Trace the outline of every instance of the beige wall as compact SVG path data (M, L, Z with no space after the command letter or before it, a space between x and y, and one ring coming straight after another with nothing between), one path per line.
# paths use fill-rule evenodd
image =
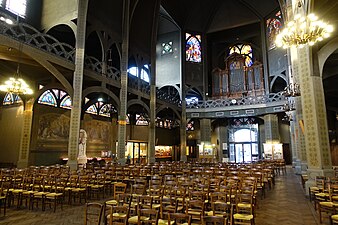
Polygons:
M15 166L17 162L19 154L20 140L22 129L23 116L22 115L23 110L23 106L5 106L0 108L0 141L1 145L0 150L0 163L13 163Z

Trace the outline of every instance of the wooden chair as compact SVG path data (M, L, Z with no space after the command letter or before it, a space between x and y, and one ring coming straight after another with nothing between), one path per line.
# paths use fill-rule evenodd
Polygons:
M3 205L4 213L4 217L6 214L6 209L7 203L9 192L10 185L10 181L6 181L5 177L0 180L0 210L1 212L1 208Z
M158 219L159 211L156 209L142 209L138 210L138 225L144 225L148 224L153 225L158 225Z
M236 206L235 204L236 211L233 215L232 221L233 219L233 224L237 225L238 224L248 224L252 225L254 224L254 220L253 201L253 196L249 194L242 193L238 193L236 196Z
M85 212L85 225L101 225L101 221L104 209L104 204L98 203L86 203Z
M128 221L129 213L129 208L125 206L112 206L110 209L110 213L107 218L108 222L109 220L109 225L127 225Z
M184 225L191 225L192 218L190 217L192 216L182 213L169 213L168 216L168 222L167 224Z
M232 219L231 221L233 210L233 208L231 204L227 204L226 202L215 202L211 203L211 208L212 210L206 213L208 217L209 216L216 216L225 218L226 224L232 224Z
M127 185L126 183L119 182L115 182L117 183L114 183L114 198L115 200L118 194L122 194L126 193Z
M144 209L152 209L152 204L153 198L150 196L142 195L137 197L137 202L133 205L130 206L130 211L129 209L130 215L134 215L135 216L131 216L128 220L128 223L131 224L137 224L138 222L138 214L139 210ZM136 212L136 216L135 214Z
M227 225L226 218L225 218L221 216L204 216L202 219L202 224L205 225Z
M200 221L202 221L202 217L204 216L205 210L205 202L201 200L188 200L186 204L186 214L192 216L192 219L196 219Z

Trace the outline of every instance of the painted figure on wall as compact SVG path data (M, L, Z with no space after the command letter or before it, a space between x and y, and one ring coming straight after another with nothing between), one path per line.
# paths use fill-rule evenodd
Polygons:
M79 140L79 146L78 159L78 163L81 164L87 163L86 150L87 134L85 130L84 129L80 129Z

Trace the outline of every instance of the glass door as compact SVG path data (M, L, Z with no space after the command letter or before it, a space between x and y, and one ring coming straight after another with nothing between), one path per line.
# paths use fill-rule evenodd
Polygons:
M243 145L241 144L235 144L236 154L236 161L234 162L239 163L243 163Z
M235 144L231 144L229 145L230 155L230 162L241 163L246 163L250 162L255 161L257 160L255 156L255 152L257 151L257 144L253 143L237 143Z

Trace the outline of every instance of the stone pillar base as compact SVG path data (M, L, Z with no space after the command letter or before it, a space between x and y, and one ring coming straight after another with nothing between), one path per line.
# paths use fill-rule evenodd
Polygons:
M117 160L119 164L124 165L126 164L126 159L125 158L121 158Z
M79 157L77 161L78 161L78 164L86 164L87 162L87 157L85 156L81 156L83 157Z
M292 168L295 168L297 163L298 158L297 160L297 158L293 158L292 161Z
M307 174L307 168L308 170L307 162L301 162L301 174Z
M316 186L316 184L315 180L316 176L317 176L334 177L334 170L332 169L308 169L307 171L308 177L308 181L305 182L305 189L307 197L309 194L309 187Z
M27 168L29 163L28 164L28 160L19 160L17 163L17 168Z
M187 162L187 156L185 155L181 155L180 160L180 161Z
M77 160L68 160L67 164L70 168L70 170L77 170L78 168L78 164Z
M155 157L149 157L148 160L148 164L152 164L156 162L156 161Z
M302 170L301 161L300 160L296 160L295 163L295 171L294 169L295 173L295 174L300 175L302 174Z

